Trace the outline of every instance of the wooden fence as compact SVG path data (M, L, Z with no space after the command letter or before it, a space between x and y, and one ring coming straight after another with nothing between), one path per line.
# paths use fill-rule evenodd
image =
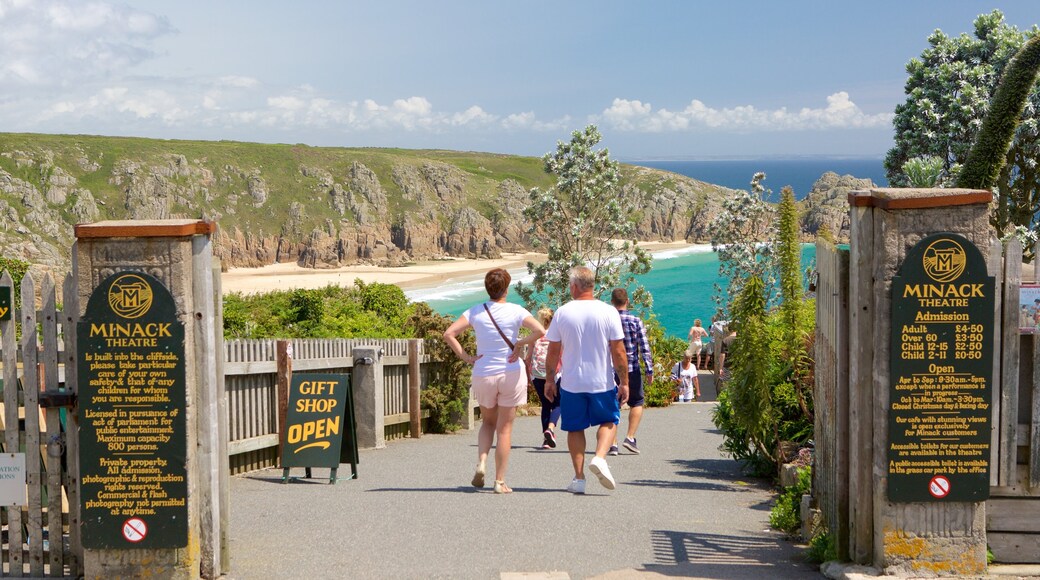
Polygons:
M1002 249L997 244L989 254L990 269L997 272L997 308L1001 323L997 326L994 347L990 499L986 503L987 542L998 563L1040 563L1040 335L1019 333L1019 293L1022 282L1022 247L1014 240ZM868 357L870 345L856 345L857 328L850 328L849 303L850 283L873 284L872 280L853 281L849 250L822 241L817 243L817 312L815 409L816 413L816 462L812 491L842 559L858 560L863 554L863 537L873 524L869 511L872 475L856 457L855 434L850 432L870 419L857 420L858 413L871 408L861 398L871 395L851 388L849 382L850 359ZM1031 280L1040 281L1035 273Z
M69 505L78 503L76 486L71 485L70 472L75 472L78 456L75 437L67 437L66 432L75 431L75 415L49 403L58 401L75 389L74 379L63 383L62 376L66 371L74 378L75 360L66 358L67 352L59 347L60 327L74 328L78 316L71 276L65 279L64 296L71 298L62 311L56 307L54 279L48 274L38 289L31 275L24 276L19 289L15 287L9 274L4 272L0 280L0 292L11 292L11 317L0 321L0 361L2 365L3 407L1 414L4 436L1 444L4 455L25 453L26 496L20 505L6 505L2 507L4 541L2 545L3 576L64 577L79 569L78 560L82 552L79 543L78 522L70 520ZM40 311L36 308L39 296Z
M0 363L3 397L0 422L3 432L0 449L4 454L25 453L26 497L22 506L0 506L3 530L1 576L65 577L80 569L82 553L78 522L71 520L69 506L80 502L70 474L78 472L76 438L65 435L76 430L76 415L61 409L75 392L75 326L78 321L77 293L70 275L64 283L65 308L58 309L54 281L48 274L38 286L30 274L24 277L18 289L5 271L0 278L0 287L11 291L11 317L0 321ZM229 422L229 453L232 474L276 465L279 438L276 340L233 340L224 344L223 370ZM409 340L364 339L301 339L292 341L294 372L349 373L354 365L353 349L358 346L383 348L384 437L391 439L407 436L413 426L409 387L410 373L416 372L422 387L428 385L440 364L423 354L421 342L415 340L409 357Z
M230 467L233 474L274 466L277 462L278 441L277 356L275 339L262 340L235 340L226 342L224 370L226 395L228 402ZM292 372L349 373L353 366L353 351L355 347L375 347L384 349L382 361L384 382L383 387L385 438L392 439L408 436L410 427L408 339L297 339L292 341ZM437 364L420 350L418 360L420 381L423 388L428 384Z

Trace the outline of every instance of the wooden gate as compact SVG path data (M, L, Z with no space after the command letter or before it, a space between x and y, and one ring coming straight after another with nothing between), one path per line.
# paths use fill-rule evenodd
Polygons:
M997 310L1001 318L995 343L990 470L990 498L986 503L987 544L999 563L1040 563L1040 334L1020 333L1019 293L1022 282L1022 245L1015 239L1002 248L996 243L989 253L990 266L997 279ZM870 345L856 339L862 329L850 327L849 304L851 269L849 250L818 240L817 245L818 272L815 406L816 410L816 464L812 491L842 558L859 562L870 558L869 539L871 520L869 493L872 479L869 463L858 459L860 451L853 443L853 430L870 420L856 415L870 405L862 400L871 393L855 392L849 385L849 360L870 356ZM1040 267L1026 281L1040 283ZM872 279L860 279L860 284L873 285ZM861 323L871 324L861 316Z
M74 332L64 332L64 349L62 343L62 329L74 329L78 311L75 304L76 296L71 276L66 278L63 295L67 300L62 311L57 308L54 281L48 273L38 290L30 274L25 275L19 288L15 288L10 275L5 271L0 279L0 288L11 289L11 315L0 321L0 363L2 367L3 409L0 413L4 435L0 443L4 454L25 453L26 496L21 506L3 506L2 576L60 577L74 576L79 573L82 553L78 535L78 522L70 516L69 505L78 506L77 490L68 474L76 471L77 452L74 438L65 434L75 430L75 414L69 413L75 382Z

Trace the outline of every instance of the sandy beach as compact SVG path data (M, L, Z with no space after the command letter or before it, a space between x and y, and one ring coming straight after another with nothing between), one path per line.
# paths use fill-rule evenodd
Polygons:
M436 287L443 284L464 282L481 278L489 269L499 267L512 271L525 268L528 261L538 262L545 259L545 255L538 253L503 254L500 259L471 259L453 258L429 261L398 267L384 267L369 265L357 265L333 269L314 269L301 267L293 263L276 264L258 268L233 268L221 275L222 290L226 294L233 293L252 294L301 288L308 289L320 288L330 285L352 285L355 279L360 279L366 283L376 282L396 285L407 290ZM691 245L684 241L670 243L656 242L641 242L640 247L652 252L683 248Z

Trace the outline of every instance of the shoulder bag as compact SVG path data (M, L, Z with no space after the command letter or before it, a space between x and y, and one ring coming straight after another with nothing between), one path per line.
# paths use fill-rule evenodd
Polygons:
M511 350L515 349L515 345L508 339L499 326L493 317L487 304L485 303L483 306L493 324L500 335L505 342Z

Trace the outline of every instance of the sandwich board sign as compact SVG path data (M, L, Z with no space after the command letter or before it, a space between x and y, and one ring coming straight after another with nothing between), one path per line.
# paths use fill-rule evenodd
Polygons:
M282 441L281 461L283 469L283 483L288 481L290 467L307 467L308 478L312 467L331 468L330 483L335 483L337 470L340 463L341 449L345 430L349 435L351 445L355 446L351 456L352 474L356 478L356 430L349 374L294 373L291 378L286 419Z

